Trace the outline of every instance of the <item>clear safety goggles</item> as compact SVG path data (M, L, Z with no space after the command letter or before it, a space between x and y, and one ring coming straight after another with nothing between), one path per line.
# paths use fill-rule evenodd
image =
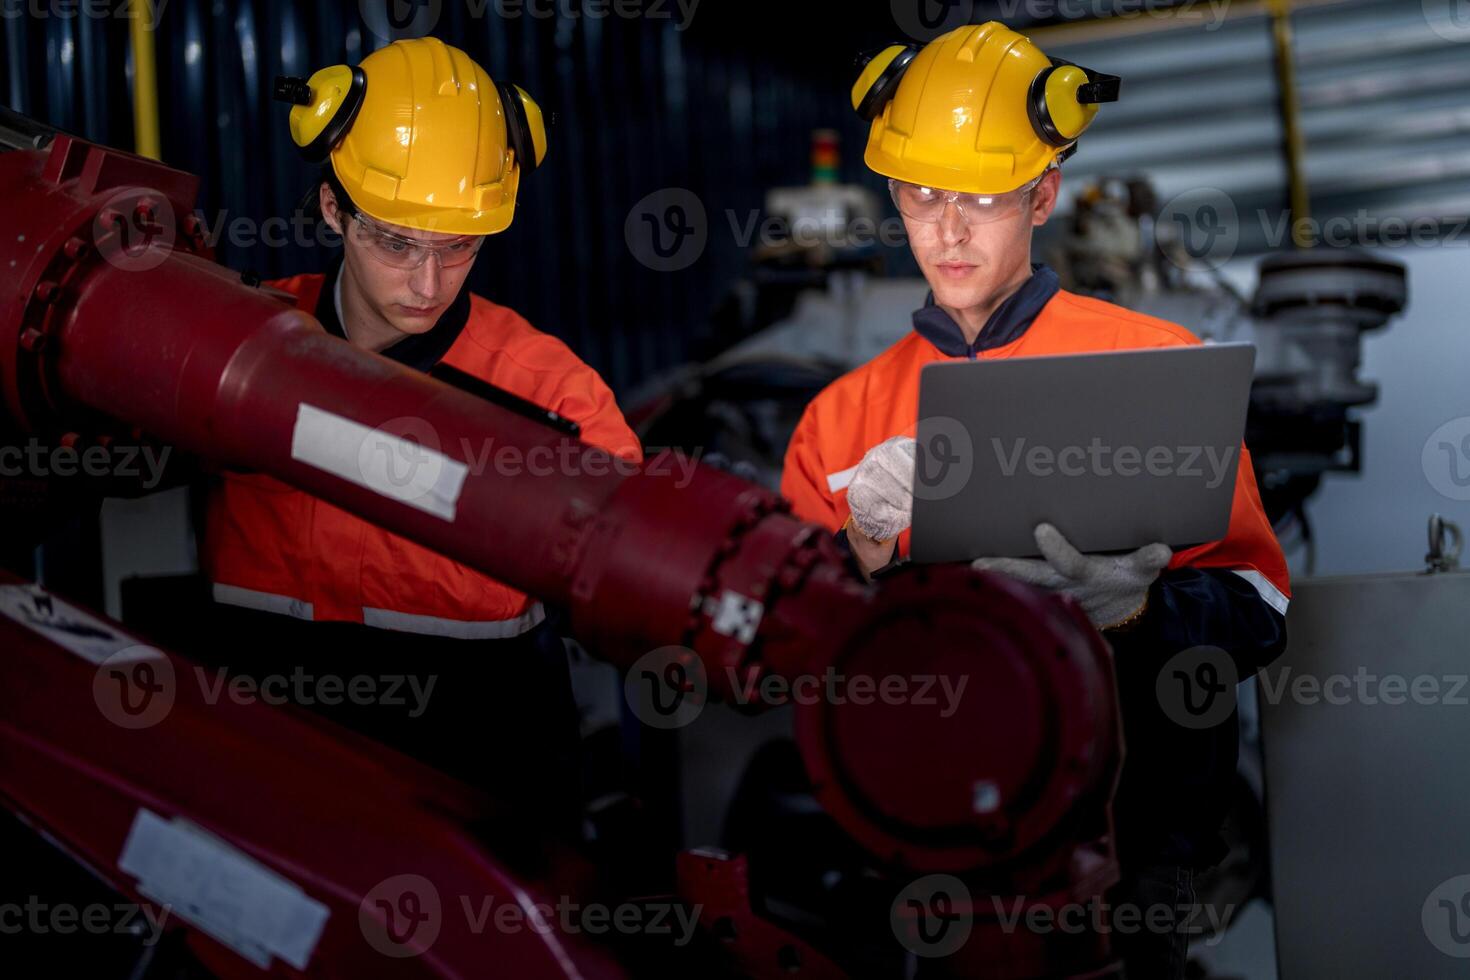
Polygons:
M1010 218L1020 213L1027 205L1033 192L1045 176L1045 171L1041 176L1017 189L1000 194L988 195L957 192L918 185L890 178L888 183L893 201L902 215L917 222L934 223L939 221L946 207L953 204L967 224L972 226Z
M413 270L422 266L433 254L442 268L454 268L468 263L474 259L484 242L484 236L465 236L440 242L425 242L402 236L386 230L361 211L356 211L348 230L355 241L376 259L396 269Z

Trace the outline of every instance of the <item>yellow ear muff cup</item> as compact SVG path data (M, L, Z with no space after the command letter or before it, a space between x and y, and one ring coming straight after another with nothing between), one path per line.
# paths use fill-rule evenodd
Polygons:
M1092 122L1098 111L1097 104L1083 104L1079 97L1080 89L1091 80L1087 72L1078 66L1066 65L1051 74L1046 84L1045 99L1053 125L1059 134L1070 142L1076 140Z
M906 69L918 54L920 49L914 46L893 45L884 49L868 61L851 91L851 101L854 109L863 119L871 122L881 114L885 105L891 100Z
M292 107L289 121L292 138L306 160L313 163L323 162L352 125L364 101L367 81L365 72L359 67L339 65L319 70L307 81L311 91L311 104Z
M1082 104L1079 98L1079 90L1090 81L1087 71L1070 63L1060 63L1043 70L1036 77L1032 84L1028 99L1028 113L1038 136L1049 145L1062 147L1074 142L1091 123L1097 114L1098 106L1094 104Z
M545 156L547 147L544 120L539 106L517 86L499 81L497 87L505 115L508 143L514 151L517 164L523 174L536 170Z
M523 89L516 85L514 87L520 96L527 123L527 131L530 136L533 150L532 159L534 168L541 166L549 150L549 127L547 119L538 103Z

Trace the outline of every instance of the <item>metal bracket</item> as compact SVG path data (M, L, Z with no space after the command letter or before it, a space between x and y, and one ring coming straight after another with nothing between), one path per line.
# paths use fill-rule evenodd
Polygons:
M1459 562L1464 540L1463 534L1458 524L1447 520L1438 514L1434 514L1429 518L1428 529L1429 550L1426 555L1427 573L1431 574L1456 571L1459 567Z

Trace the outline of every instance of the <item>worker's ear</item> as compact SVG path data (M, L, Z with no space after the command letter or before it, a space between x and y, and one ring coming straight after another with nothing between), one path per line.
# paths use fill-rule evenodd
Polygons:
M327 224L339 236L343 236L342 216L335 195L327 183L324 181L319 184L319 201L320 211Z
M1045 174L1035 190L1032 211L1033 215L1032 222L1034 227L1040 227L1049 220L1058 203L1061 178L1060 169L1052 169Z

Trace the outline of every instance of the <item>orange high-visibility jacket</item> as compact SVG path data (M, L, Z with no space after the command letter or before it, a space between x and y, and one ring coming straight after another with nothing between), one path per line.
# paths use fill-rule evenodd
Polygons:
M217 601L312 620L338 620L431 635L476 639L498 639L521 635L545 618L541 605L522 593L277 480L260 474L227 473L209 500L202 562ZM466 322L441 361L580 424L582 439L628 459L642 459L638 439L626 424L608 386L561 341L537 330L512 310L470 294ZM334 298L323 295L324 275L302 275L270 284L297 296L298 307L336 324Z
M984 333L968 351L953 322L932 306L916 315L916 327L927 313L929 330L916 329L876 358L833 382L808 405L786 453L782 489L798 516L837 531L850 515L845 493L859 463L869 449L894 436L916 434L921 368L930 363L975 357L989 359L1198 344L1200 340L1183 327L1094 299L1056 290L1037 310L1017 312L1002 307L985 330L1001 327L1000 344L987 346ZM1170 566L1231 569L1249 581L1268 604L1284 615L1290 594L1286 561L1261 504L1248 451L1243 446L1238 468L1230 526L1224 539L1176 553ZM899 537L897 557L908 555L910 532L906 530ZM935 330L937 321L957 335L952 339ZM1053 277L1050 270L1042 269L1038 276Z

